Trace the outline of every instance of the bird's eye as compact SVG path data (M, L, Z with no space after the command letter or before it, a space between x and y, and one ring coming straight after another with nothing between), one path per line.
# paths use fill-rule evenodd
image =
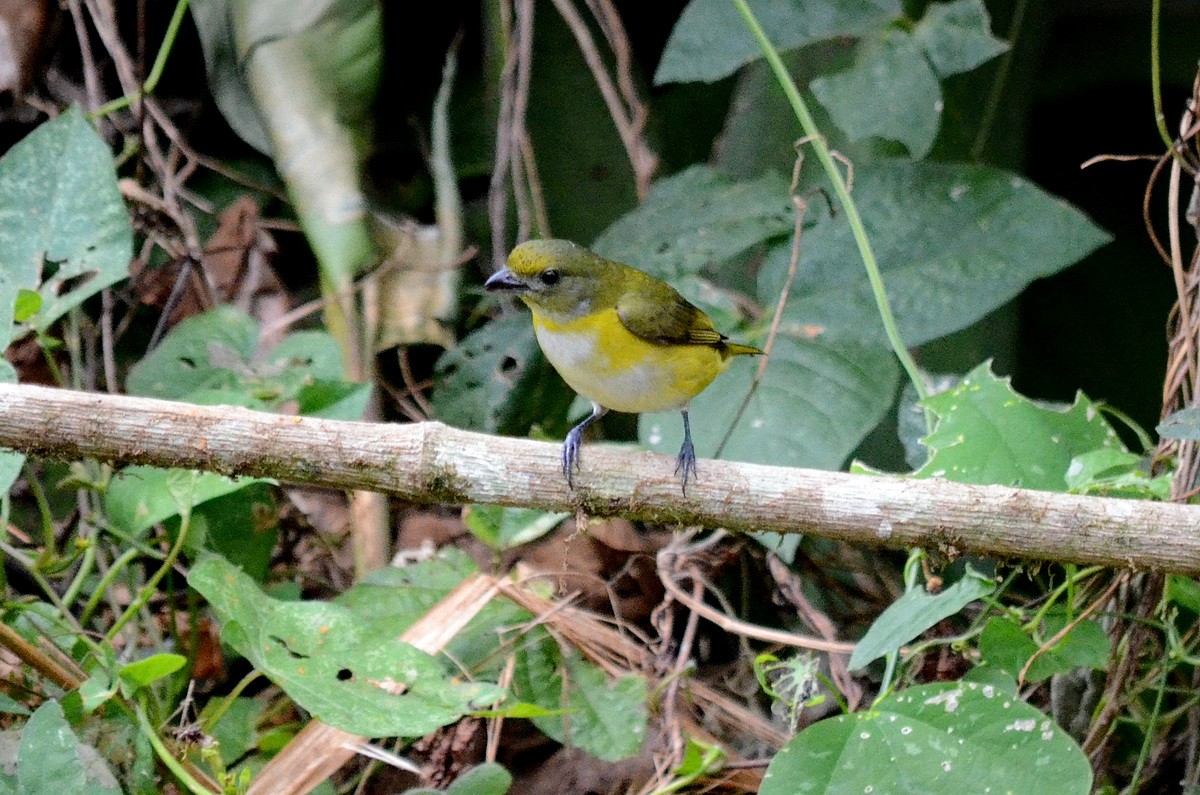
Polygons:
M558 283L561 279L561 274L558 270L552 269L547 269L539 274L539 278L542 283L547 286L552 286Z

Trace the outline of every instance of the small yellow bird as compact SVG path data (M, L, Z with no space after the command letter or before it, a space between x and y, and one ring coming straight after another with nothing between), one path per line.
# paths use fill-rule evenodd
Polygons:
M593 402L592 414L569 432L562 450L562 467L569 486L573 487L573 472L579 469L579 453L583 431L610 410L632 413L655 412L674 409L681 411L685 436L677 461L676 474L681 474L685 494L689 473L697 475L687 404L725 370L732 356L761 354L758 348L732 343L715 329L710 319L669 285L634 268L606 259L567 240L534 240L518 245L509 255L507 266L485 281L487 290L513 292L531 309L537 339L547 359L573 390Z

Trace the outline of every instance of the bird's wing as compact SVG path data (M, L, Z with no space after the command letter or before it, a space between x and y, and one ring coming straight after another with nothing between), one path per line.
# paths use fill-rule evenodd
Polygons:
M634 335L651 342L663 344L721 345L727 338L715 330L710 319L699 309L685 299L668 284L646 276L636 289L627 290L617 303L616 310L623 325Z

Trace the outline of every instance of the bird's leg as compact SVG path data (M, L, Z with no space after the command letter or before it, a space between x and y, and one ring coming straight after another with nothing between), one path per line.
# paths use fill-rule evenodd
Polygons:
M580 468L579 455L583 433L588 427L606 414L608 410L593 401L593 410L590 416L586 418L569 432L564 442L562 450L562 460L563 472L568 484L569 488L573 488L573 472Z
M692 475L698 476L696 456L691 436L689 417L687 408L681 410L684 427L684 440L677 458L676 474L682 474L682 489L685 496L689 476L689 470Z

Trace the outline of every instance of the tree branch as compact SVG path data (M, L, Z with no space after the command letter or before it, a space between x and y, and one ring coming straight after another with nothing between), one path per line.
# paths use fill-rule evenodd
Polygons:
M1105 565L1200 575L1200 506L1091 497L935 480L915 480L703 460L699 481L682 496L671 457L588 445L574 491L569 491L561 474L560 445L463 431L435 422L408 424L355 423L261 413L234 407L208 407L157 400L0 384L0 445L51 458L93 457L114 462L200 469L231 475L256 475L296 484L381 491L417 503L488 503L619 516L658 523L811 534L858 544L898 547L925 546L946 552Z

